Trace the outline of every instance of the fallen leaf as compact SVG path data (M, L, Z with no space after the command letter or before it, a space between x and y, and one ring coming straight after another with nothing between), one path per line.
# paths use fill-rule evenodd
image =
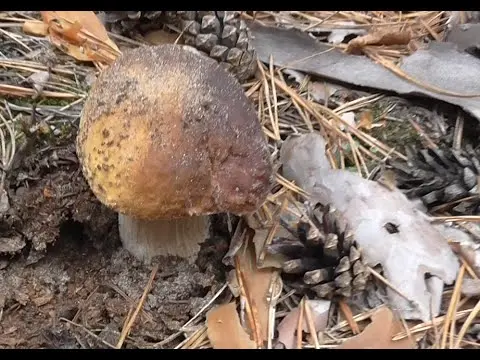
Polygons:
M347 36L352 35L366 35L366 29L352 28L347 27L350 26L356 26L357 24L353 21L348 21L346 22L341 22L334 24L337 26L345 25L345 28L341 28L341 27L330 30L331 32L327 39L328 42L336 45L342 43Z
M296 333L299 320L300 310L297 306L287 314L282 320L277 327L278 335L278 341L284 345L286 349L292 349L296 348ZM310 307L312 314L314 326L317 332L325 330L328 320L328 316L331 304L331 302L326 300L307 300L307 303ZM303 332L310 333L306 318L304 316L302 327L303 325Z
M235 303L233 302L228 304L224 304L216 307L207 312L206 316L207 334L210 341L214 349L255 349L256 347L254 342L250 338L242 326L237 312Z
M368 110L361 112L361 113L359 117L360 119L358 123L357 128L361 129L363 128L367 130L368 130L372 129L373 125L373 115L371 111L369 110Z
M308 84L308 89L310 94L315 101L321 104L326 104L331 96L335 94L339 90L343 89L343 87L336 85L330 84L326 82L315 81Z
M226 275L226 279L228 287L230 291L235 298L239 297L241 293L240 288L236 274L236 273L235 269L231 269Z
M405 30L401 31L390 29L387 30L377 31L366 35L355 38L349 41L348 46L347 44L346 52L351 53L359 53L363 47L370 45L375 45L379 46L382 45L386 46L397 45L407 45L410 41L412 37L411 32Z
M466 296L471 297L476 297L480 296L480 279L464 278L463 281L461 288L461 293Z
M350 125L350 126L355 127L355 113L353 112L346 112L341 115L341 117L344 121ZM345 130L345 126L343 124L339 126L341 130Z
M48 35L48 25L41 21L37 20L29 20L25 21L22 27L23 32L27 33L26 34L43 37L47 35Z
M49 36L51 43L76 59L82 61L88 61L109 63L113 62L120 53L120 51L114 42L110 39L104 26L94 12L90 11L41 11L43 21L48 24Z
M394 335L403 330L403 326L399 320L395 319L394 315L390 309L384 306L377 310L371 317L372 321L369 325L366 326L362 333L347 340L336 349L412 349L416 348L416 344L408 337L400 340L394 341L392 339Z
M398 66L401 71L414 81L406 79L379 63L375 62L366 56L354 56L345 52L311 38L309 34L293 28L287 29L262 25L258 22L247 21L252 35L252 42L260 61L268 65L273 57L273 65L332 80L341 83L393 92L404 95L426 96L460 106L479 120L480 116L480 97L460 97L451 93L474 94L480 94L480 82L476 81L480 76L480 63L476 57L458 51L454 44L442 42L429 42L427 49L421 49L408 56L404 56ZM449 94L438 90L448 89ZM455 73L455 80L452 82L452 73ZM436 90L429 87L434 86Z
M259 269L264 268L274 268L281 269L286 259L282 254L271 254L264 252L267 239L273 226L272 222L268 224L263 224L258 221L252 216L247 216L246 221L248 226L253 232L253 236L252 241L254 245L257 262L257 266ZM291 235L281 226L277 226L274 235L276 237L290 237Z
M287 78L292 79L298 84L302 84L305 78L305 74L302 73L295 70L289 69L282 69L283 73L287 75Z
M382 265L384 275L395 288L386 287L390 302L404 319L419 319L426 321L439 314L444 283L451 284L455 281L459 266L459 262L442 233L433 226L426 214L418 210L417 205L411 201L398 189L389 189L374 181L365 179L355 173L338 169L332 169L325 155L325 141L319 133L311 133L298 136L291 136L281 145L280 158L283 168L283 176L296 184L311 195L309 200L313 203L330 204L346 219L367 264L371 267ZM398 232L388 232L388 224L394 224ZM426 278L427 273L432 276Z
M252 334L258 333L262 340L266 341L268 337L268 328L269 306L268 296L270 286L275 273L279 270L272 268L258 268L256 261L256 252L251 238L249 238L238 252L236 256L236 260L237 279L241 288L243 287L242 296L247 304L251 307L254 324L248 323ZM241 274L242 278L238 280L238 274ZM252 325L255 327L252 330Z
M161 30L157 30L151 31L149 32L144 35L144 40L149 43L153 45L170 44L174 44L177 39L179 35L175 33L165 31L160 29ZM180 41L177 43L181 43Z

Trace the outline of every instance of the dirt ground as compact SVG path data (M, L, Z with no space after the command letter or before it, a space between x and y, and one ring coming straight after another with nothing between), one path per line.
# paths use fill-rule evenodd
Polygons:
M0 222L0 250L3 254L0 263L0 348L75 348L108 347L107 343L115 345L130 307L135 307L146 285L152 269L137 262L122 249L118 236L116 214L100 204L90 191L79 169L74 149L74 134L61 145L42 149L32 145L32 151L8 177L8 195L11 206ZM220 226L215 226L215 250L206 243L196 264L189 264L186 260L171 258L158 259L159 271L143 311L125 344L126 347L150 347L174 333L198 311L224 283L221 259L229 246ZM88 334L85 328L98 335L103 342Z

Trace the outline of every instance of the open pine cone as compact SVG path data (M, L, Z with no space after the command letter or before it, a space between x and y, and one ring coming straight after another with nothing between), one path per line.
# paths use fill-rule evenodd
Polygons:
M478 214L480 202L477 196L470 200L458 201L478 194L478 177L480 173L480 155L479 151L467 146L464 150L454 150L450 148L436 149L426 149L416 150L412 148L407 148L408 163L397 160L387 163L394 171L398 188L410 198L418 197L428 209L456 201L451 210L456 214Z
M240 82L247 80L253 76L257 68L256 54L252 46L250 34L244 21L240 19L240 12L232 11L151 11L143 12L111 12L106 14L106 22L111 24L116 32L127 34L136 31L142 33L150 30L159 29L167 25L173 25L181 31L183 42L187 45L194 47L217 61L234 74Z
M369 276L368 272L363 262L361 254L352 236L345 223L336 210L329 206L317 205L310 213L308 218L297 219L297 224L288 223L290 219L281 218L281 224L290 232L296 235L297 240L282 238L275 238L267 249L267 253L283 255L289 259L283 264L282 274L285 284L295 289L302 294L315 294L320 298L349 297L365 289Z

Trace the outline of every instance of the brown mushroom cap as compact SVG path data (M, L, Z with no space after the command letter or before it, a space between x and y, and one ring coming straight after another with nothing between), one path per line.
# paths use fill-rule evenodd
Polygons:
M213 60L190 51L179 45L142 46L124 53L109 68L103 71L92 88L83 110L77 141L77 151L84 174L92 190L102 203L125 215L149 220L226 212L242 214L256 210L265 199L271 187L273 173L268 148L254 109L237 80Z

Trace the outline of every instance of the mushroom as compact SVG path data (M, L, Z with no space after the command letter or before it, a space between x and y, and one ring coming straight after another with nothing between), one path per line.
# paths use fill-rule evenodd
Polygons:
M119 213L119 231L123 247L140 260L147 262L157 255L173 255L188 258L197 254L201 244L209 235L209 215L219 213L246 214L256 211L265 200L272 186L273 170L268 147L254 109L237 80L213 60L190 50L183 45L145 46L125 51L112 65L101 73L90 92L82 113L77 140L77 152L84 176L96 197L105 205Z

